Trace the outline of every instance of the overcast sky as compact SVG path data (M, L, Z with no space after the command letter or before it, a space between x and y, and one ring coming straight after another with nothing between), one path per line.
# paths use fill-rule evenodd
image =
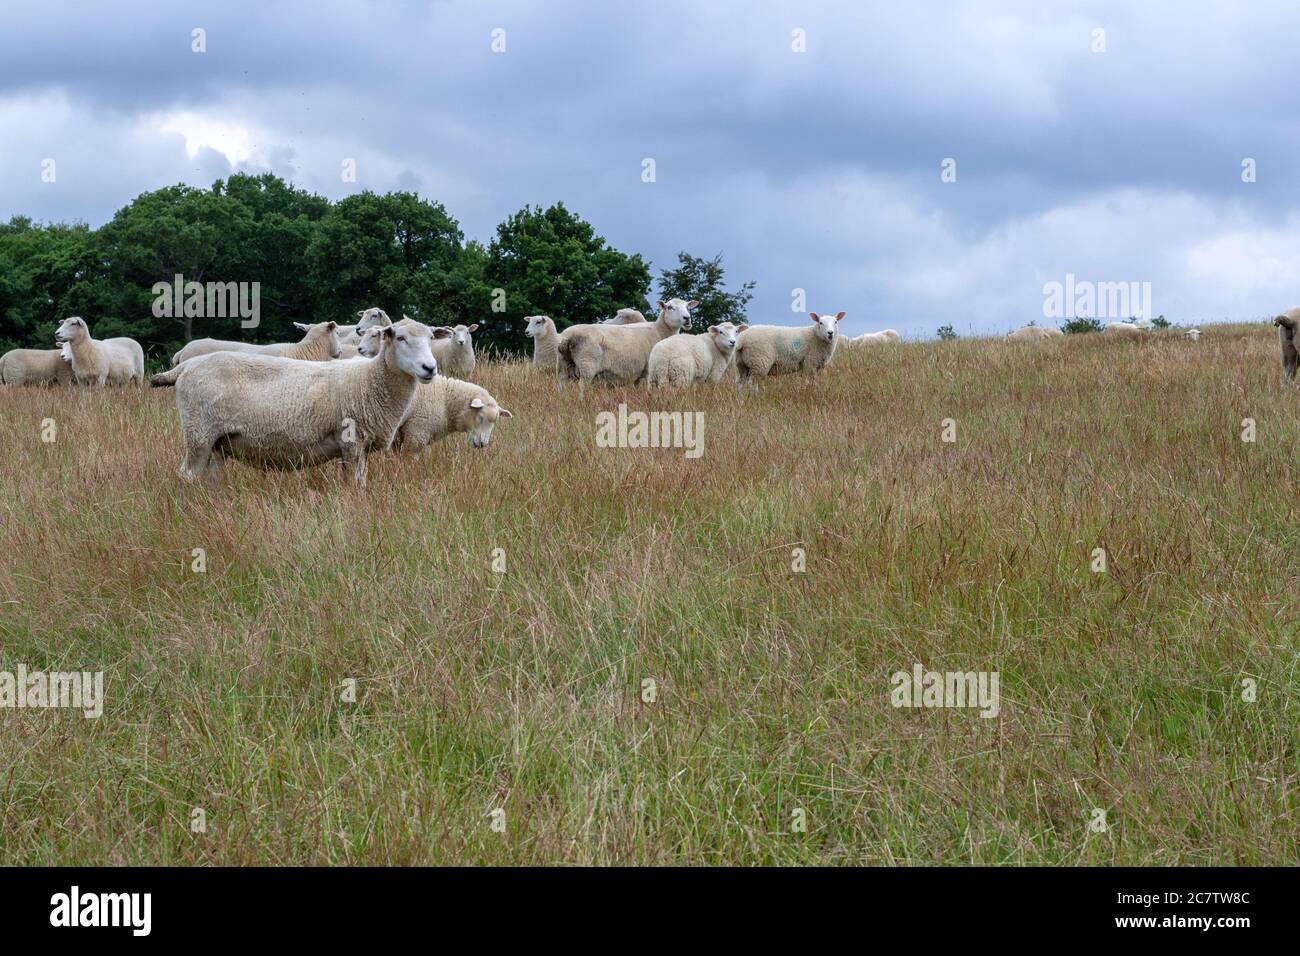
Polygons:
M996 3L740 2L341 2L42 2L0 6L0 214L101 224L136 194L180 181L205 186L235 170L271 171L333 199L361 190L409 189L444 203L468 236L488 241L497 223L526 203L566 202L618 248L670 266L677 251L724 255L730 279L758 282L749 320L781 324L807 321L791 311L792 289L804 288L812 311L846 311L849 333L889 327L920 337L949 322L960 332L1003 332L1043 317L1043 283L1066 280L1151 282L1153 309L1179 323L1258 318L1300 304L1300 87L1297 77L1300 4L1289 2ZM56 160L56 182L41 182L42 160ZM206 53L191 52L193 29L205 30ZM343 182L342 162L356 160L357 182ZM1243 159L1254 159L1257 182L1243 182ZM655 160L656 182L642 182L644 159ZM956 161L956 182L942 182L942 163ZM492 51L496 29L504 30L505 52Z

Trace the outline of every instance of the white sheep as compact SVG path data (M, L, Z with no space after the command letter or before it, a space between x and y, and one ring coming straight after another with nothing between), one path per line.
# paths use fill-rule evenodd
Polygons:
M375 325L368 328L361 332L354 342L340 346L340 359L344 360L359 357L374 357L378 352L378 343L382 341L381 333L384 326Z
M0 384L18 385L71 384L74 380L69 345L63 344L60 348L49 350L27 349L14 349L0 356Z
M829 366L839 340L838 323L847 314L842 311L833 316L808 313L812 326L800 328L758 325L752 326L738 337L735 362L741 384L769 375L817 371Z
M471 378L476 366L476 361L471 334L480 326L476 323L469 326L459 325L447 329L451 334L450 338L441 339L434 344L433 351L443 374L463 379Z
M617 311L613 317L604 320L601 324L618 325L638 324L646 322L644 315L638 310L631 308L625 308Z
M890 344L899 342L901 337L897 331L889 329L876 332L866 333L845 341L845 345Z
M615 384L633 384L645 377L650 351L661 340L690 325L690 309L697 307L699 302L672 298L667 303L659 302L659 315L656 321L623 325L576 325L565 330L559 337L557 366L560 379L573 379L585 382L597 379Z
M661 387L678 388L704 382L718 383L727 371L734 356L739 333L749 329L746 323L737 327L728 321L708 328L707 332L699 335L676 335L663 339L652 348L648 361L647 381L649 387Z
M295 327L304 332L304 337L296 343L259 344L208 338L192 340L173 356L171 365L176 366L191 358L220 351L229 351L313 361L325 361L340 357L341 351L336 322L330 321L310 325L297 322L293 323Z
M1064 336L1062 330L1052 327L1031 326L1022 327L1006 335L1009 340L1042 340Z
M407 415L419 383L432 381L438 369L430 345L440 331L408 319L381 329L384 346L375 358L328 362L313 362L236 352L219 352L189 360L181 366L176 379L176 398L186 453L179 472L184 479L216 481L223 459L231 458L265 469L295 469L341 457L357 484L365 484L367 452L388 448Z
M394 441L394 448L409 453L414 453L452 433L468 432L471 446L475 448L487 448L497 420L514 417L509 410L500 406L487 390L473 383L440 375L431 382L417 387L415 396Z
M1103 330L1103 334L1108 334L1120 337L1142 337L1147 334L1147 330L1133 323L1127 322L1112 322L1106 324Z
M534 345L532 364L548 372L554 372L557 365L557 354L559 335L554 322L548 315L525 316L526 327L524 335L533 339Z
M1199 329L1194 328L1185 331L1185 336L1193 340L1197 340L1201 337L1202 333Z
M355 345L361 334L370 328L393 324L385 311L376 306L357 312L359 322L354 325L338 325L337 332L341 344L350 344Z
M117 337L98 341L91 337L87 323L81 317L67 317L56 330L55 338L59 343L68 345L74 378L78 383L99 385L144 384L144 359L143 350L139 343L129 337Z

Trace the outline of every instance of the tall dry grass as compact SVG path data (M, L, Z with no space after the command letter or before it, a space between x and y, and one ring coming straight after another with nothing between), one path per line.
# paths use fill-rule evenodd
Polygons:
M1262 325L1213 328L1196 344L1169 332L1138 343L1083 336L1038 345L966 340L844 352L824 377L771 380L743 393L730 384L665 398L632 388L559 388L521 364L491 364L478 377L515 415L480 452L458 435L413 460L375 457L366 490L351 489L335 467L271 475L231 465L216 495L179 482L180 438L170 391L3 389L0 400L0 669L104 670L108 703L97 721L74 712L0 710L0 863L533 863L1005 863L1260 864L1298 859L1297 469L1300 394L1281 388L1273 336ZM705 411L705 454L595 447L596 413L618 406ZM1000 672L1001 714L893 708L889 676L918 662L931 669ZM1096 547L1107 549L1107 573L1089 571ZM957 443L940 442L944 418L956 420ZM206 812L207 833L190 832L193 808ZM193 548L205 549L207 573L191 571ZM1240 441L1245 417L1257 422L1257 442ZM45 418L57 421L57 442L40 441ZM808 571L792 572L792 549L804 549ZM357 703L340 699L344 680L357 681ZM491 570L494 548L505 550L506 573ZM1245 678L1257 682L1258 700L1241 699Z

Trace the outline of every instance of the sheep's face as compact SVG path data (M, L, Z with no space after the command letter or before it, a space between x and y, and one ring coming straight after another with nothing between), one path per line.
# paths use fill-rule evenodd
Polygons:
M709 327L708 332L713 337L713 341L717 348L725 355L731 352L736 347L739 333L747 330L749 325L745 324L737 327L728 321L719 325Z
M1197 329L1193 329L1186 332L1186 336L1194 340L1198 339L1201 335L1201 331Z
M817 335L829 343L834 343L837 335L837 325L847 313L842 311L833 316L809 312L809 318L817 327Z
M383 332L385 326L374 326L361 333L357 345L357 349L360 356L368 358L372 358L378 355L382 349L384 341Z
M55 341L61 344L77 341L89 335L88 327L83 318L77 317L68 317L59 326L55 334Z
M527 324L525 330L525 335L532 338L545 334L549 325L552 330L554 327L548 316L541 315L526 317Z
M382 328L381 332L387 349L391 349L394 363L400 370L425 383L432 381L437 373L437 364L430 347L434 338L446 338L451 335L448 329L433 329L406 316L402 321Z
M488 398L476 397L471 400L464 412L464 423L467 427L471 446L475 448L485 448L489 445L492 432L499 419L512 417L512 412L501 407L489 396Z
M359 334L371 328L390 325L391 321L387 314L380 308L373 307L358 312L358 320L355 331Z
M660 301L656 304L660 311L660 317L673 331L691 328L691 321L690 310L699 306L698 301L693 300L688 302L678 298L672 298L666 302Z
M454 344L457 348L464 348L471 345L471 334L478 329L478 324L476 323L468 327L461 325L455 326L452 330L452 336Z
M66 343L62 343L59 348L59 358L66 363L71 364L72 360L70 345Z

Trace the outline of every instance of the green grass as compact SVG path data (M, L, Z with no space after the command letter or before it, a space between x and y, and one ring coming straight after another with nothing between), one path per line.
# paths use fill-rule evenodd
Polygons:
M336 467L273 475L231 465L214 495L179 481L180 438L171 391L0 390L0 669L104 670L106 712L0 710L0 864L547 863L1282 864L1300 859L1298 598L1300 395L1281 388L1274 336L1262 326L1224 326L1192 343L1171 332L1128 343L1088 335L1029 345L968 340L846 351L825 376L773 379L750 391L729 384L665 398L630 388L561 389L523 364L482 365L479 380L516 414L481 452L457 435L413 460L375 456L365 490L350 488ZM596 448L596 413L618 406L705 411L705 453ZM889 675L919 662L933 670L998 670L1002 713L892 708ZM1089 572L1095 547L1107 549L1108 572ZM940 442L942 419L957 420L958 442ZM58 441L40 442L42 419L57 420ZM1243 417L1256 419L1257 442L1239 440ZM207 833L189 832L194 807L207 813ZM191 549L206 550L207 573L191 572ZM1092 808L1106 809L1108 830L1089 830ZM791 572L794 547L807 551L807 573ZM1244 677L1258 681L1258 701L1240 699ZM359 686L355 705L339 699L347 678ZM805 810L807 832L790 832L793 810ZM506 550L506 574L490 568L495 547ZM505 808L506 833L490 828L496 807ZM642 701L642 680L655 680L657 699Z

